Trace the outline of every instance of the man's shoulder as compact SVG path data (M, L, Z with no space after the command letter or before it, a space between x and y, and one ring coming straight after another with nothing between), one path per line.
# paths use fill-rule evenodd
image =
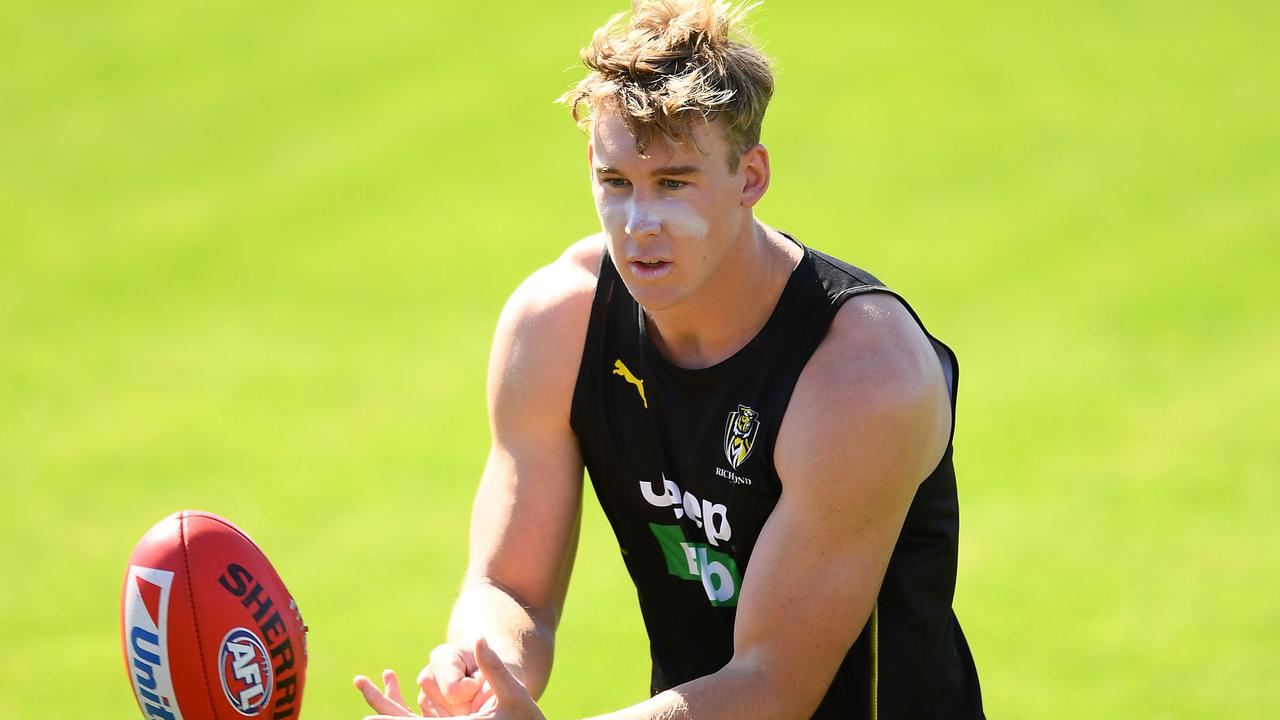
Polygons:
M938 382L942 376L938 358L928 337L901 299L889 292L873 291L855 295L842 304L836 313L826 334L804 370L799 382L822 389L822 395L851 409L855 406L871 407L911 401L921 393L934 393L945 388Z
M930 383L939 368L931 340L905 300L870 272L843 259L808 247L807 254L813 265L813 282L820 284L828 302L836 306L829 325L806 365L800 381L825 387L827 393L843 401L866 399L868 393L891 396L921 382Z
M597 234L573 243L553 262L533 272L511 295L503 312L505 318L515 320L556 323L573 322L578 319L585 323L595 291L604 250L603 235Z
M856 294L841 305L826 334L801 373L784 418L778 442L779 472L784 476L801 477L824 474L806 471L837 468L865 460L857 457L842 457L847 452L902 451L940 457L949 435L950 410L945 378L931 342L902 299L883 291ZM894 445L900 441L916 446L904 449ZM922 480L932 464L917 478Z
M828 380L853 380L871 370L907 375L922 365L936 364L937 360L925 332L903 300L882 287L860 292L841 303L817 352L842 357L851 362L837 363L828 369L841 374L848 373L854 377L833 377Z
M490 394L497 417L550 418L548 427L568 427L569 404L585 339L604 246L603 240L594 236L574 243L558 259L533 273L511 294L500 316L495 334L490 369Z
M599 272L605 249L605 235L601 232L581 239L570 245L561 255L557 262L565 264L567 268L580 269L590 274L593 279L598 279Z
M551 390L571 388L576 372L576 362L584 345L605 242L601 236L591 236L572 244L553 262L533 272L510 296L500 316L495 334L493 363L501 378L518 379L531 373L550 383Z

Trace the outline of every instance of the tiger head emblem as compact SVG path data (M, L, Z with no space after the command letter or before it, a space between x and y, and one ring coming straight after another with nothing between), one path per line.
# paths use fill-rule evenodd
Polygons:
M759 414L748 406L739 404L736 411L730 413L727 419L724 440L724 449L726 458L733 468L737 468L747 459L753 447L759 427Z

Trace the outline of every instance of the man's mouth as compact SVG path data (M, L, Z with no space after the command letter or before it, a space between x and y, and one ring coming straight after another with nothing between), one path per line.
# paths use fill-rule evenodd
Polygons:
M631 267L634 274L640 277L656 277L664 273L671 263L661 259L638 259L630 261Z

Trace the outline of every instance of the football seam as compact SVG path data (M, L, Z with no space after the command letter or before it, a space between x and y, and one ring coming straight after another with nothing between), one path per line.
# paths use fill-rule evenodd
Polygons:
M265 570L268 577L272 578L279 587L283 590L285 595L289 600L294 601L292 594L288 590L278 572L260 545L243 530L227 519L212 513L201 511L184 511L184 515L189 514L207 519L220 524L235 533L257 552L266 562Z
M238 535L265 555L260 546L243 530L226 519L211 513L200 511L186 511L191 512L196 516L204 518L220 524L232 531Z
M204 645L201 637L199 620L194 597L193 580L189 564L189 554L186 535L186 512L179 516L179 529L181 542L184 571L187 581L188 596L192 612L193 627L196 638L197 649L201 665L203 683L205 686L213 717L217 719L218 713L209 681L210 677L205 659Z

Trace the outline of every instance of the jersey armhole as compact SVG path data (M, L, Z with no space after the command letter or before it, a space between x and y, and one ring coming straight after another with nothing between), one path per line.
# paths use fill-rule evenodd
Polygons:
M579 438L579 445L583 445L581 439L585 433L590 433L591 429L585 421L587 409L598 391L598 384L595 380L599 371L598 362L603 348L605 324L604 318L615 290L617 277L607 248L602 254L599 273L588 321L588 325L570 407L570 428Z

